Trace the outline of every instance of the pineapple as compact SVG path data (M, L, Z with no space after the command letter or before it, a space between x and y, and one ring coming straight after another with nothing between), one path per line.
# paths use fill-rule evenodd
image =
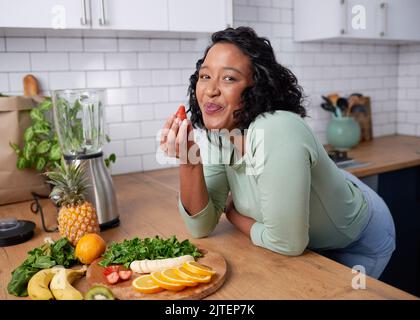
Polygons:
M57 166L57 171L46 172L45 174L48 178L50 184L54 185L50 197L60 208L58 216L58 226L59 232L62 237L67 237L70 242L75 246L80 238L85 234L90 233L95 233L99 234L99 223L95 208L90 202L86 201L84 193L88 187L85 175L84 166L79 164L66 164L64 159L61 159L61 165Z

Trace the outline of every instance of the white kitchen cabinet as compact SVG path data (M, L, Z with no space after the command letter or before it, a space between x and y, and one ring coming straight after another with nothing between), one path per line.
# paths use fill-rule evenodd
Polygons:
M128 34L135 37L137 31L151 32L157 36L165 36L177 35L182 37L182 33L206 33L220 30L232 25L232 0L36 0L0 0L0 31L7 35L16 32L21 35L46 32L44 34L57 36L64 35L65 31L56 29L67 29L70 36L76 34L70 32L80 32L88 36L111 36Z
M89 21L89 0L82 1L68 0L40 0L36 1L26 0L0 0L0 27L7 28L37 28L60 29L81 29L90 28Z
M91 0L92 24L92 29L126 30L168 31L168 9L167 0Z
M420 41L420 19L417 17L420 12L420 0L294 0L294 37L295 41L326 41L347 42L355 40L372 40L401 42L414 41Z
M232 0L168 0L169 22L169 31L175 31L214 32L232 26Z

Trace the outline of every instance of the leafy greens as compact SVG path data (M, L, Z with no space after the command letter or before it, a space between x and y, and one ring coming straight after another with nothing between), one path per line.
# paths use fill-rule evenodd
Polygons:
M184 255L190 255L195 258L201 257L202 255L197 248L187 239L181 242L179 242L175 236L165 239L156 236L153 238L148 238L140 239L136 237L130 240L125 240L121 243L111 243L105 253L102 255L103 259L98 265L105 267L111 264L123 264L127 269L131 262L137 260L142 260L147 259L151 260L178 257Z
M27 287L29 281L35 273L43 269L47 269L57 265L61 265L67 268L72 266L78 263L78 259L74 256L74 248L68 240L67 238L62 238L52 244L47 243L28 252L28 257L23 263L12 272L12 278L7 287L9 294L22 297L23 296L28 296Z

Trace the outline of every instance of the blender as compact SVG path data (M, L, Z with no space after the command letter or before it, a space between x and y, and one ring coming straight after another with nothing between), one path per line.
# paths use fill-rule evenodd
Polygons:
M86 191L86 199L95 206L101 230L119 225L119 217L115 192L112 180L104 162L102 149L105 137L104 128L104 114L105 90L56 90L52 92L54 122L64 159L68 163L77 162L83 162L86 169L86 176L89 186Z

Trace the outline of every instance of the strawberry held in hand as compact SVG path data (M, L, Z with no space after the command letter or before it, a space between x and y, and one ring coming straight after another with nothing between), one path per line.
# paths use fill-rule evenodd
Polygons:
M188 117L186 117L186 113L185 106L184 105L180 105L176 114L176 118L178 118L182 121Z

